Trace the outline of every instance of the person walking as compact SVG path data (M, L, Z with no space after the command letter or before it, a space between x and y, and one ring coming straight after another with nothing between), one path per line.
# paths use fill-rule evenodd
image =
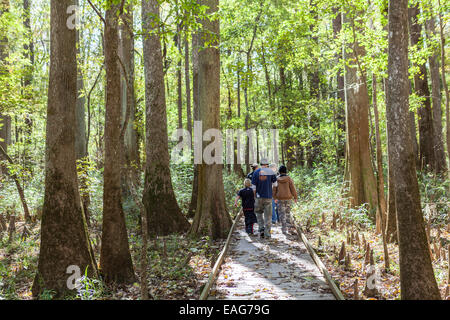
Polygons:
M257 163L253 163L251 166L252 170L252 172L250 172L247 176L248 179L252 180L253 173L259 168L258 164Z
M278 222L280 222L279 217L277 206L274 199L272 199L272 224L274 225ZM276 164L271 164L270 163L269 168L273 170L275 174L278 178L277 172L277 168Z
M238 200L241 199L242 203L242 207L245 219L245 230L249 236L254 236L253 229L253 224L257 222L256 216L254 212L254 208L255 200L254 193L251 187L251 180L247 178L244 181L244 188L238 191L234 204L237 208L238 204Z
M282 230L283 234L287 235L287 224L292 224L292 218L290 213L291 209L292 198L296 203L298 199L297 192L292 178L287 175L287 169L283 164L279 169L280 176L277 179L277 185L273 187L273 197L277 204L279 216L282 226Z
M256 198L255 207L255 211L257 218L260 236L262 238L271 238L272 206L272 190L277 184L277 178L273 171L268 166L269 164L267 159L263 158L261 161L261 167L254 172L252 178L252 188L254 191Z

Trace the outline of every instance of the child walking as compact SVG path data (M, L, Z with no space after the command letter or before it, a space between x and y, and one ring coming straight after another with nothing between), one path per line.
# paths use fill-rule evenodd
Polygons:
M278 184L273 189L273 197L277 204L279 217L281 221L283 234L287 235L287 223L291 224L292 219L290 214L291 208L291 203L293 198L296 203L298 198L296 190L294 184L293 180L287 175L287 169L283 164L279 169L280 176L277 179Z
M245 218L245 230L249 235L253 235L253 224L257 222L256 216L254 212L254 207L255 201L253 188L252 190L251 185L251 179L244 179L244 188L238 191L237 195L235 199L235 205L237 208L238 204L237 202L240 198L242 202L242 206Z

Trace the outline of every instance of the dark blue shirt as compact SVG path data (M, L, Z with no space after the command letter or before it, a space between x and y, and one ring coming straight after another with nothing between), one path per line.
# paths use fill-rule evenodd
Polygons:
M244 210L245 211L249 211L254 209L254 204L255 202L253 189L248 187L246 188L244 188L238 191L237 195L241 197L242 202L242 206Z
M258 169L253 173L252 180L252 184L256 191L257 197L272 199L272 187L277 185L277 179L275 174L272 169L264 167Z

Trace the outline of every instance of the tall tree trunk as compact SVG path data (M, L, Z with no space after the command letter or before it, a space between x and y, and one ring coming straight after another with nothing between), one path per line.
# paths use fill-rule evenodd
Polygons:
M175 197L171 179L168 145L168 135L163 66L159 29L159 5L158 0L143 0L142 5L142 20L145 36L143 41L144 53L146 109L146 150L145 181L143 201L147 214L149 235L165 235L177 232L186 232L189 228L189 222L182 214Z
M338 140L338 146L336 152L338 165L342 165L342 162L345 158L345 108L345 100L344 77L340 69L336 76L337 88L336 99L338 99L338 108L336 111L336 117L338 132L337 138ZM334 8L333 13L337 15L333 20L333 32L334 38L337 38L342 28L342 14L340 13L338 8ZM339 61L341 55L337 54L336 57L336 61Z
M181 56L182 58L181 41L181 24L177 24L177 32L175 36L175 44L178 50L180 57L178 60L177 65L177 97L178 117L178 128L181 129L183 128L183 108L182 85L182 63ZM177 14L178 16L178 11Z
M25 91L24 97L31 98L32 88L31 84L33 79L34 59L34 47L30 19L30 0L23 0L23 10L24 8L23 24L26 31L26 35L27 39L24 45L24 57L29 61L29 65L26 68L26 73L23 80L23 87ZM31 114L24 114L25 128L25 138L26 146L31 145L31 141L33 122ZM33 172L33 167L31 163L31 158L29 155L24 158L24 165L29 172Z
M29 61L30 65L27 69L27 73L24 80L24 86L26 87L30 86L33 78L33 74L32 74L34 63L34 47L30 19L30 10L31 0L23 0L24 18L24 26L26 30L27 34L28 41L25 42L24 47L25 52L25 56Z
M446 136L447 150L449 165L450 167L450 111L449 104L450 96L447 82L446 81L445 58L445 45L444 24L442 14L439 14L440 39L441 41L440 49L441 55L441 69L442 83L444 87L446 99L445 103L446 117ZM440 0L438 0L439 10L440 13L441 4ZM449 175L450 177L450 170Z
M200 119L202 122L203 132L211 128L220 129L220 55L218 47L219 41L217 37L212 38L211 34L215 35L219 35L219 20L214 20L205 19L201 20L202 27L199 37L200 47L204 48L199 53L199 66L198 81L199 107ZM225 238L231 226L232 222L226 208L225 197L221 164L206 164L203 162L199 167L199 179L197 208L190 234L208 234L214 239ZM206 14L215 14L218 10L218 0L201 0L199 3L208 7ZM208 47L205 44L210 43Z
M363 47L359 45L355 39L353 44L349 44L352 48L352 53L346 59L351 58L356 65L346 67L345 79L346 89L346 117L347 139L347 150L350 187L350 203L352 207L359 206L367 202L370 207L370 216L375 222L376 212L378 209L378 198L377 185L372 164L369 146L369 121L368 117L369 109L369 99L366 78L360 67L359 59L365 55L365 51ZM352 27L355 28L353 20L351 21Z
M184 46L185 56L185 65L184 63L185 71L185 79L186 101L186 105L187 125L187 129L190 134L191 138L192 136L192 129L193 123L192 125L191 106L191 98L190 69L189 48L188 34L186 31L185 34Z
M264 71L268 96L269 103L271 107L271 110L274 111L274 105L272 95L272 87L270 79L270 74L269 74L266 60L265 55L265 50L264 42L261 46L261 55Z
M81 160L88 156L87 143L85 113L85 92L83 77L80 66L82 62L81 54L80 31L76 29L77 53L78 58L77 69L77 98L75 116L76 121L75 134L75 147L76 161ZM90 225L89 212L90 198L85 173L83 173L79 179L79 181L83 211L87 224ZM77 6L80 2L77 0Z
M310 80L310 95L311 99L315 98L315 108L310 113L309 122L309 126L312 128L311 141L307 151L307 165L310 169L317 163L321 162L321 154L320 147L322 143L319 133L320 127L320 122L317 116L317 112L319 111L320 91L320 80L319 67L318 63L314 63L311 67L311 71L309 75ZM317 5L313 1L310 1L311 14L313 14L315 22L318 20ZM313 35L312 40L316 46L318 44L318 38L315 34L314 26L310 24L310 30ZM289 154L287 154L287 155L289 159Z
M447 172L447 168L443 138L441 97L439 64L439 49L437 46L433 53L429 58L432 100L432 110L433 120L434 138L433 147L435 155L435 172L439 174L443 174ZM434 16L426 22L426 28L429 36L433 36L435 33L435 27Z
M315 99L316 110L311 110L309 118L309 125L312 129L310 145L308 146L307 155L307 167L311 168L321 161L320 148L322 142L319 133L320 126L320 122L316 114L319 108L320 94L320 78L317 64L316 66L312 66L315 70L309 74L310 88L310 95L311 99ZM288 160L290 155L287 152Z
M287 94L286 71L284 66L280 66L279 69L280 83L280 87L279 89L281 94L280 103L281 112L283 124L283 128L285 132L284 146L286 155L286 163L288 170L292 170L296 164L296 156L294 151L295 145L291 136L288 132L288 128L291 126L292 122L289 111L288 99ZM308 157L310 156L310 152L308 152Z
M419 65L419 73L414 76L414 88L417 95L425 100L423 104L418 110L419 120L419 154L421 167L419 169L426 170L435 171L435 160L433 147L434 135L430 99L430 94L428 85L426 65L424 64ZM420 13L418 3L413 7L409 8L409 21L411 46L418 45L421 38L422 26L418 23L419 13Z
M395 183L395 192L399 239L401 295L403 299L441 299L434 275L429 252L421 207L419 190L416 173L410 133L408 126L409 97L408 70L408 0L389 1L389 45L388 68L387 103L387 121L389 141L389 159L392 163Z
M120 92L120 65L118 53L119 47L118 5L113 4L113 0L108 0L107 4L105 29L104 33L105 45L106 92L105 119L105 145L104 168L103 207L102 242L100 256L100 266L102 274L106 282L125 283L132 283L135 279L132 261L130 252L121 196L121 178L123 150L121 114L122 110Z
M237 74L237 118L240 119L241 117L241 69L240 60L238 57L236 76ZM234 158L234 169L235 173L239 176L244 176L244 172L242 168L241 164L238 164L238 159L241 159L241 150L238 150L237 145L238 145L236 140L234 143L234 151L235 149Z
M375 124L376 148L377 177L378 193L378 199L380 215L378 216L382 219L378 223L379 227L379 231L384 233L384 227L382 227L386 225L386 217L387 207L384 189L384 178L383 165L382 161L383 159L381 141L379 126L378 106L377 101L377 79L375 73L372 78L373 94L372 101L373 101Z
M87 270L87 274L91 277L96 274L96 266L89 242L86 226L82 212L77 180L75 149L75 115L77 91L76 32L68 28L66 23L68 18L67 7L74 4L74 0L51 0L51 19L50 26L51 48L47 114L46 143L45 191L41 227L40 250L37 273L34 280L32 291L34 296L40 295L44 289L55 290L57 297L61 297L69 291L67 284L68 276L67 271L69 266L77 266L82 274Z
M199 44L199 36L196 32L192 34L192 58L193 80L192 78L193 86L193 115L194 121L199 121L200 119L198 104L198 72L199 64L198 66ZM199 171L198 164L194 164L194 173L192 187L190 206L189 205L188 216L190 218L194 218L197 205L198 189L198 175ZM196 138L191 135L194 139Z
M11 142L11 120L10 116L6 113L7 109L2 106L0 109L0 145L7 153L8 146ZM0 76L7 76L8 72L7 61L8 55L9 57L8 40L6 34L4 35L0 35ZM5 13L9 11L9 0L0 0L0 18ZM4 171L6 175L6 168L0 166L0 174ZM0 162L7 159L0 153Z
M133 5L129 4L124 14L122 15L123 21L120 25L120 48L119 52L125 71L121 70L121 84L122 100L121 98L123 122L125 122L125 117L128 109L129 117L124 137L124 144L123 148L124 152L124 173L122 174L123 186L129 190L124 193L129 193L130 183L126 181L132 178L136 186L140 184L140 167L139 146L138 135L135 123L136 119L136 103L134 83L135 79L134 52L134 46L133 23L134 19L133 10Z

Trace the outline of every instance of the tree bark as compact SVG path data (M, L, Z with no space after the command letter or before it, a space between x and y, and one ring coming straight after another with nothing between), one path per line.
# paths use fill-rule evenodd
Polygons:
M0 110L0 145L6 153L11 139L11 120L10 116L6 112L6 108L2 107ZM8 56L9 56L8 41L6 34L4 35L0 35L0 76L8 76L7 60ZM9 0L0 0L0 16L1 18L5 12L6 14L9 10ZM3 172L7 173L7 169L0 165L0 174ZM7 159L0 153L0 162Z
M446 136L447 150L449 165L450 167L450 111L449 104L450 96L447 82L446 82L445 59L445 42L444 27L443 18L441 14L439 14L440 39L441 41L440 49L441 55L441 70L442 82L444 87L446 99L445 105L446 115ZM438 1L439 10L441 7L440 0ZM450 171L449 174L450 176Z
M341 73L342 70L340 70L336 76L337 88L336 98L338 99L338 108L336 112L336 118L338 133L337 137L338 141L338 146L336 151L337 161L338 165L342 165L342 162L345 158L345 130L346 132L345 123L345 98L344 77ZM337 38L342 28L342 16L338 8L333 8L333 12L336 16L333 20L333 34L334 38ZM338 63L340 57L339 53L335 56Z
M120 66L118 52L119 46L118 5L114 5L112 0L108 0L107 4L105 29L104 33L105 45L106 90L105 121L105 145L104 168L103 209L102 242L100 257L100 268L105 281L109 283L125 284L135 282L135 277L129 247L121 196L121 172L123 151L121 137L122 126L121 117L122 110L120 92Z
M80 30L76 30L77 52L78 59L77 68L77 94L76 113L75 146L76 160L82 160L88 156L88 148L86 131L85 110L85 102L86 102L83 76L80 65L82 64L80 36ZM87 224L90 225L89 211L90 197L86 179L86 172L84 172L79 177L80 193L82 202L83 210ZM77 6L80 2L77 0Z
M193 115L194 121L199 121L200 119L198 104L198 65L199 43L199 37L198 33L192 33L192 53L193 85ZM192 187L190 206L189 205L188 216L190 218L194 218L197 205L198 189L198 174L199 172L197 164L194 164L194 173ZM194 139L196 138L191 135Z
M378 198L380 217L381 219L378 224L379 226L379 231L384 233L384 227L382 227L386 225L386 215L387 207L385 194L384 189L384 178L383 165L382 160L383 158L379 125L378 107L377 100L377 79L374 73L372 82L373 90L373 96L372 98L374 110L375 125L376 147L377 178L378 192Z
M41 239L37 273L34 280L32 291L34 296L40 295L44 289L54 290L57 297L61 297L69 291L67 284L68 276L67 267L73 265L79 267L83 274L87 268L87 274L91 277L96 274L96 266L89 242L86 226L82 212L77 180L75 149L75 115L77 91L76 31L68 28L66 24L68 18L67 7L74 4L73 0L51 0L51 21L50 26L51 48L47 114L46 145L45 191L41 227Z
M184 46L185 56L185 62L184 66L185 68L184 73L185 71L185 79L186 101L186 105L187 125L187 129L191 136L192 138L192 127L191 102L191 98L190 69L189 48L189 46L188 35L186 31L185 36Z
M429 58L431 88L433 125L434 133L434 138L433 147L435 155L435 172L439 174L443 174L447 172L447 168L444 145L443 137L441 97L439 62L439 48L437 47ZM435 33L435 27L434 16L426 22L426 27L428 35L432 37Z
M143 0L142 5L142 15L144 38L143 42L144 48L145 87L146 103L146 160L145 183L143 201L147 214L149 235L165 235L176 232L186 232L189 228L189 222L182 214L175 197L171 179L169 159L167 121L164 82L163 64L159 31L159 4L157 0Z
M426 65L422 63L419 67L419 73L414 75L414 87L416 94L424 99L423 105L418 109L419 121L419 157L421 166L420 169L435 172L435 159L433 147L434 133L430 100L430 94L428 85ZM409 16L410 36L411 46L418 45L421 38L422 26L418 23L419 9L419 5L417 4L413 7L409 8Z
M403 0L389 1L389 44L388 67L387 104L387 121L389 141L389 159L392 163L395 183L395 193L399 239L401 293L402 299L441 299L434 275L429 252L421 207L419 190L416 173L410 133L408 126L409 99L408 58L408 0Z
M218 48L219 42L219 20L201 19L202 28L199 35L201 51L199 53L199 66L198 81L199 107L200 119L202 122L203 132L211 128L220 129L220 53ZM203 163L199 165L199 178L197 207L196 212L190 233L196 235L210 235L212 239L225 238L231 226L232 222L226 208L221 164L207 164ZM218 0L201 0L199 3L208 7L205 13L210 14L218 13ZM204 44L210 43L208 47ZM216 35L213 39L211 35Z
M135 185L140 185L140 167L139 146L138 135L135 123L136 119L136 103L134 81L135 81L134 48L133 21L134 21L133 9L133 5L129 4L127 8L127 12L122 14L123 23L120 24L120 55L125 71L121 70L122 114L124 118L128 109L129 111L129 117L127 126L124 137L124 172L122 176L123 185L126 189L130 188L130 184L127 180L132 179ZM129 190L125 190L125 193L129 193ZM124 119L122 123L126 120Z
M356 207L365 203L369 203L370 216L374 222L378 209L378 198L377 185L372 164L369 146L369 100L366 77L360 67L359 59L365 55L365 50L355 39L353 44L349 44L352 48L350 56L344 58L352 60L354 65L346 67L345 77L346 91L346 117L347 139L347 149L350 190L349 194L351 207ZM350 21L353 27L354 22Z

